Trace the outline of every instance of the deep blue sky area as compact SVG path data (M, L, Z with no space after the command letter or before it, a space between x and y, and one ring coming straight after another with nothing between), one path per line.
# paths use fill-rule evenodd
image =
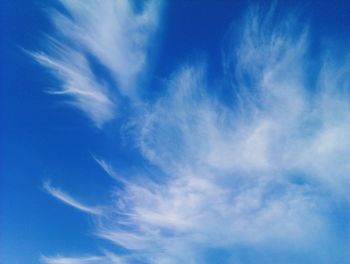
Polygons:
M76 197L92 205L104 203L110 196L108 190L113 181L94 161L92 155L102 156L122 170L127 171L144 161L133 147L127 146L120 139L121 121L106 125L104 130L99 130L77 109L68 105L63 98L44 92L59 85L58 80L29 56L27 51L38 51L45 47L44 35L53 33L53 28L46 13L47 9L55 5L55 1L2 0L0 4L0 196L0 264L37 264L41 255L54 256L61 252L67 255L74 255L78 252L93 254L98 254L101 247L114 249L111 244L93 236L91 227L92 221L82 213L49 196L42 186L48 179ZM161 17L155 45L156 51L147 96L154 98L163 93L162 85L179 65L194 58L202 58L207 66L209 83L219 82L222 77L222 51L225 47L223 42L230 29L241 20L247 7L252 3L257 3L263 6L269 5L272 1L186 0L174 0L165 4ZM344 50L350 46L350 1L311 1L279 1L277 5L280 13L296 10L302 14L300 23L309 25L311 40L311 63L317 63L319 54L325 46L330 47L333 55L344 60ZM263 259L265 263L284 263L285 257L276 255L273 261L262 251L246 253L244 246L240 250L240 258L237 263L257 263L253 259ZM207 252L207 259L214 258L213 263L220 263L219 258L225 258L226 252ZM288 251L291 255L289 263L316 263L312 260L302 259ZM340 260L332 263L343 263L341 249L330 260Z

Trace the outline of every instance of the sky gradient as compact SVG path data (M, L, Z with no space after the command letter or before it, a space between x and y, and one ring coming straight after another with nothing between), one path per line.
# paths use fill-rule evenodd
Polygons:
M180 263L237 264L280 263L284 264L333 263L345 264L350 262L349 174L350 170L350 52L350 5L348 1L172 1L151 0L145 1L110 0L100 1L74 1L66 0L34 1L15 0L1 2L0 141L0 263L87 264L125 264L136 263L176 264Z

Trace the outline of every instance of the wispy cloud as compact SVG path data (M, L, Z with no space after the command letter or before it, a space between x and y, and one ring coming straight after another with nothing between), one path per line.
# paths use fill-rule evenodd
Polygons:
M93 157L95 161L96 161L107 174L108 175L115 180L116 180L122 183L126 183L127 182L125 178L118 174L113 167L109 163L102 159L99 159L94 156Z
M218 96L206 94L207 83L205 66L198 63L182 65L166 85L167 93L153 104L147 102L147 109L141 113L137 110L130 121L133 131L131 144L136 145L146 162L155 167L161 172L161 177L149 177L140 167L135 182L124 181L122 187L113 193L113 201L101 219L94 209L81 204L68 195L48 185L46 189L55 197L77 208L97 215L96 235L129 250L124 263L132 263L136 259L149 263L206 263L202 256L209 249L221 249L229 252L240 244L251 248L271 244L277 248L281 245L297 249L305 248L310 250L321 237L332 238L331 226L327 219L333 200L348 202L350 142L350 116L347 69L349 65L326 61L319 68L318 81L313 83L308 78L306 58L309 52L308 31L300 27L293 17L285 17L283 21L278 20L272 11L265 13L253 8L245 18L240 33L241 38L226 49L223 63L225 70L224 79L232 84L231 89L234 103L229 105ZM94 47L92 39L82 40L115 75L123 93L128 94L125 83L131 75L120 73L118 64L110 62L106 53L118 57L114 47L107 46L103 51ZM117 13L102 23L109 30L114 30L114 21L124 21L125 15ZM110 176L116 177L115 171L103 159L95 159ZM77 14L84 13L99 14L73 3L69 8ZM89 37L91 29L82 26L77 20L78 40L86 30ZM134 46L115 39L118 45ZM126 14L130 12L124 4L121 9ZM139 65L129 72L139 72ZM77 22L69 20L69 28ZM76 263L72 262L46 262L51 263ZM150 179L162 178L161 182Z
M90 214L97 215L102 215L103 212L101 208L99 207L88 206L78 201L70 195L67 193L51 185L50 182L46 181L43 186L46 191L54 197L63 202L79 210Z
M35 59L46 67L50 68L61 82L52 92L56 94L63 94L70 97L72 103L90 117L96 126L100 127L106 122L111 120L116 116L118 104L118 98L120 94L135 99L137 98L137 83L147 69L148 56L150 49L149 42L155 33L160 5L156 0L147 1L142 10L137 12L133 6L132 1L121 0L117 1L85 1L81 3L74 1L61 0L60 3L66 12L51 12L51 17L57 29L56 37L48 37L48 52L31 52ZM111 78L99 78L93 68L97 65L106 70Z
M50 257L42 256L41 258L41 262L45 264L122 264L126 263L123 259L111 253L108 253L102 256L93 256L71 257L63 257L59 256L55 257Z
M105 259L102 257L92 256L88 256L90 257L78 257L74 258L60 257L55 257L57 258L51 257L42 257L41 260L43 263L50 264L84 264L103 263L109 263L103 260Z
M89 116L97 127L101 127L102 124L114 118L116 109L115 103L106 86L96 79L90 68L87 60L84 55L72 49L55 42L56 41L51 41L51 46L55 48L56 58L51 51L51 56L41 53L32 53L32 56L43 65L53 70L55 74L62 82L61 88L51 89L49 93L60 95L66 95L71 97L72 99L71 103Z
M318 230L323 230L323 236L327 233L326 219L322 218L322 211L329 207L324 197L330 193L339 195L346 199L344 186L348 185L347 172L349 168L349 140L344 137L349 131L349 106L344 99L349 97L339 85L327 85L322 71L314 93L310 94L305 69L305 55L308 49L307 32L296 28L295 21L286 19L282 24L273 25L272 17L260 16L255 10L246 17L240 44L229 50L226 56L231 62L229 78L234 78L237 84L231 88L237 93L237 106L225 107L220 101L206 94L205 67L183 66L169 83L168 94L161 99L139 119L137 143L145 158L162 170L168 178L165 184L129 184L123 193L118 194L120 206L114 210L124 212L126 216L124 221L132 231L120 233L120 226L108 225L103 231L103 236L128 249L135 250L137 255L146 252L155 259L165 259L170 263L197 263L200 252L206 248L222 248L228 250L238 244L255 246L262 243L280 243L305 247L318 239ZM333 98L333 107L319 98ZM333 87L330 95L327 87ZM328 118L320 113L328 112ZM314 178L314 184L308 184ZM333 81L338 82L333 74Z

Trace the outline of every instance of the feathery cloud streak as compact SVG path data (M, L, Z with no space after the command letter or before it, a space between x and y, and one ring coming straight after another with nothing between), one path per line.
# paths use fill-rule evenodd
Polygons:
M84 112L94 122L97 127L101 127L104 123L113 119L117 113L119 96L122 95L137 100L137 86L139 80L147 69L148 56L150 49L149 43L155 33L160 5L156 0L147 1L140 12L135 11L131 1L118 0L96 1L84 1L84 2L61 0L60 2L65 12L56 11L51 13L51 17L57 30L56 36L48 38L48 52L33 52L32 54L36 60L53 71L57 78L62 82L61 87L53 89L52 93L70 96L71 103ZM105 69L112 80L98 78L93 71L94 64Z
M97 215L102 215L102 209L98 207L93 207L85 205L77 200L67 193L57 188L52 186L49 182L45 182L43 186L46 191L54 197L63 202L79 210L90 214Z
M231 83L234 104L229 106L216 97L207 93L206 68L199 63L182 65L169 80L166 94L155 103L143 102L149 107L142 111L137 110L131 120L133 141L147 162L161 170L162 181L154 182L145 171L139 170L139 182L123 181L123 186L113 193L113 201L104 212L104 218L97 216L96 235L126 249L131 252L121 257L126 263L206 263L205 252L218 248L229 252L240 244L253 248L268 244L277 246L282 244L295 249L305 248L315 255L314 244L322 237L332 238L331 226L328 220L333 200L348 203L349 198L345 187L349 186L350 156L350 116L348 87L349 83L348 71L350 65L325 60L320 68L317 82L310 84L307 74L308 32L299 27L294 17L287 17L277 24L273 12L263 13L256 9L250 9L239 32L241 37L238 43L229 43L224 57L225 79ZM50 191L54 196L80 209L86 208L60 192ZM105 161L96 159L103 169L114 178L116 173ZM84 263L84 259L76 258L61 263ZM45 258L44 263L59 263L60 259ZM89 51L99 57L99 47ZM106 63L110 70L119 69L115 65Z
M125 263L122 258L120 258L112 253L108 253L103 256L95 256L75 257L68 258L66 257L48 257L42 256L40 260L44 263L51 264L123 264Z

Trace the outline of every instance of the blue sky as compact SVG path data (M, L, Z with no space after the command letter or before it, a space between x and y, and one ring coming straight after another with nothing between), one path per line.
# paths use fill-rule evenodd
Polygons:
M86 264L176 263L243 264L270 263L348 263L350 242L349 210L350 132L349 86L350 6L348 1L156 1L72 1L66 0L34 1L2 1L0 21L1 34L0 161L0 263Z

